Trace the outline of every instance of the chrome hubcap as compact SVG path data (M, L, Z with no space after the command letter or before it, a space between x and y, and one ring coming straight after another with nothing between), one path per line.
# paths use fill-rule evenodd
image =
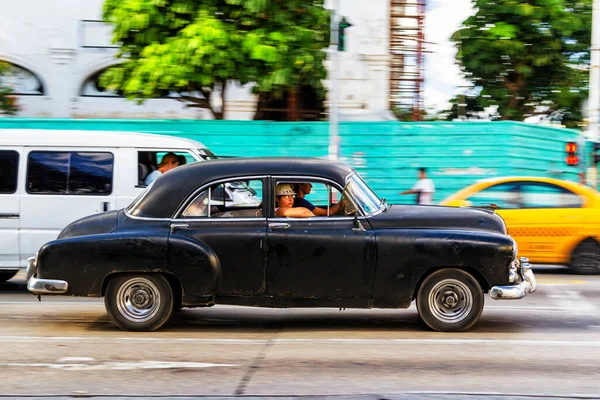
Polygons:
M121 285L117 293L116 305L120 313L126 318L131 321L138 322L144 322L149 320L155 316L160 308L161 300L158 288L154 283L147 279L142 277L136 277L128 280Z
M429 308L436 319L446 323L456 323L466 318L473 308L473 296L467 285L458 280L452 279L446 279L437 283L432 289L429 294L428 301Z

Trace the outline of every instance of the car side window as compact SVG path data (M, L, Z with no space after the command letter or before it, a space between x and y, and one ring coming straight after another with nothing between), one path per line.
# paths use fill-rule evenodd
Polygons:
M19 152L12 150L0 150L0 194L11 194L16 192L17 186L17 182L19 158Z
M107 195L112 194L114 157L112 153L106 152L64 152L42 151L32 151L28 157L26 189L29 194L55 194L78 195Z
M293 201L292 208L305 208L312 212L313 216L330 217L334 217L340 215L339 210L339 204L342 198L342 194L338 189L327 183L307 179L304 181L289 181L285 180L277 181L274 191L275 195L275 213L277 213L277 209L280 205L277 201L277 192L278 188L284 188L289 187L293 192Z
M544 183L530 182L521 184L521 191L523 206L523 208L580 208L583 204L582 198L576 194L566 189L556 185Z
M503 183L488 187L470 196L466 200L470 202L472 207L496 207L502 209L515 209L522 208L522 199L518 183Z
M263 190L264 181L258 179L252 180L234 180L213 185L196 195L192 201L191 200L182 213L182 218L254 218L263 216L262 208Z

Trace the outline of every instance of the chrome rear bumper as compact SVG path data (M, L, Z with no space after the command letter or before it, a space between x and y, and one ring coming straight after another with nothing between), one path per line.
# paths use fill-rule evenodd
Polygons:
M528 259L524 257L520 257L519 262L515 262L515 268L510 270L510 281L516 284L505 286L495 286L490 289L490 296L494 299L498 300L503 299L520 299L524 297L529 293L535 292L537 288L537 283Z
M36 278L35 275L37 271L36 257L32 257L28 259L29 263L26 272L27 289L34 294L60 294L65 293L68 289L68 282L63 280L41 279Z

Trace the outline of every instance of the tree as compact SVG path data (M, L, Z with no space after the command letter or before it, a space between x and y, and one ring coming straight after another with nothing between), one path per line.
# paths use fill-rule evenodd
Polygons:
M473 0L476 13L464 21L461 28L451 36L458 49L457 60L466 78L481 88L480 99L481 106L497 105L502 119L521 120L525 117L539 113L550 113L564 109L563 125L576 126L582 119L581 104L587 98L591 33L591 18L592 0L530 0L526 1L504 0Z
M20 109L15 98L13 89L9 86L3 83L2 76L8 75L10 71L10 64L0 61L0 115L16 115Z
M106 0L104 7L104 19L114 25L113 41L121 46L117 57L124 59L123 63L108 70L101 76L100 83L109 89L120 90L126 97L140 101L174 92L178 98L191 106L208 108L216 119L222 119L226 108L225 90L229 82L236 81L242 84L254 82L253 93L279 97L289 90L305 85L312 87L324 98L324 89L321 82L327 75L323 64L326 54L324 50L329 42L329 12L323 8L323 0L308 1L294 0ZM220 97L220 101L211 101L216 92Z

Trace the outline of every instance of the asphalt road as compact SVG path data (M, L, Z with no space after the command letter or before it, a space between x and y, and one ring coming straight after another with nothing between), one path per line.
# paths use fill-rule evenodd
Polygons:
M460 333L439 333L430 331L420 323L414 305L405 310L269 309L221 306L203 309L181 310L161 331L150 333L122 332L109 321L101 299L45 297L40 302L26 291L24 280L19 277L0 285L0 397L21 398L98 396L120 398L135 396L226 398L241 396L291 398L311 396L315 398L390 399L451 399L600 398L600 276L574 276L562 267L535 267L539 290L519 301L495 301L488 298L481 320L471 331Z

